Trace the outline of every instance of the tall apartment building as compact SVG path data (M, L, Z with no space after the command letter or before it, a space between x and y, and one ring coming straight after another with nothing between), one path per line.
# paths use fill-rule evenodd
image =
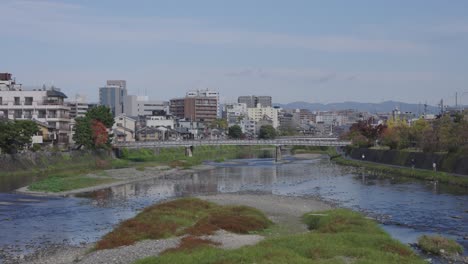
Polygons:
M223 118L227 120L229 125L239 124L241 119L246 119L247 117L247 107L245 103L228 103L224 105L224 114Z
M99 88L99 104L109 107L114 117L125 112L125 108L124 107L125 103L125 99L127 95L126 82L125 80L108 80L106 86Z
M176 98L170 100L170 113L174 116L178 118L185 119L192 121L197 121L210 122L214 120L218 117L219 109L219 103L218 96L212 96L205 94L197 93L196 95L187 93L187 96L183 98Z
M278 128L279 124L278 115L278 109L271 107L264 107L259 104L254 108L248 108L247 110L248 118L257 122L265 119L266 118L271 119L273 128Z
M242 103L246 104L248 108L255 108L259 104L264 107L272 107L272 97L270 96L257 96L254 95L250 96L239 96L238 99L238 103Z
M186 97L207 97L216 98L217 100L217 117L220 118L222 114L222 109L220 108L219 97L219 93L220 92L207 89L204 89L200 90L191 90L186 93Z
M66 104L70 109L70 119L74 119L78 117L84 117L86 114L89 108L89 106L85 95L80 95L76 94L74 100L66 103Z
M127 116L152 116L154 111L164 111L168 112L169 108L169 102L165 101L149 100L148 96L127 95L124 103L125 107L124 111Z
M24 89L11 78L11 74L0 74L0 117L6 118L12 120L34 120L43 124L53 130L54 136L54 143L65 144L69 143L70 133L70 115L69 117L70 108L64 104L64 99L68 97L57 88L52 87L48 89L44 87L40 89L34 89L30 90Z

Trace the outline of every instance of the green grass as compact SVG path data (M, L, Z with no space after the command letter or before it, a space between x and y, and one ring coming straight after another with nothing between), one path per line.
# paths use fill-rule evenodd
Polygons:
M219 229L223 229L236 233L247 233L264 229L272 224L265 215L256 209L244 206L222 206L194 198L184 198L150 206L136 216L123 222L111 232L104 236L96 245L96 250L113 248L125 245L129 245L141 240L148 239L158 239L187 234L188 235L196 236L210 234Z
M185 156L185 148L167 148L159 149L157 152L149 149L126 149L122 150L122 160L139 163L144 162L150 162L154 164L165 165L172 165L173 167L180 166L178 167L189 168L201 164L205 161L210 160L221 162L227 159L241 158L246 155L263 151L261 146L250 147L240 146L199 146L194 149L192 158Z
M267 263L272 264L279 263L316 263L339 264L352 263L363 264L380 263L385 264L402 263L421 264L425 262L413 253L409 247L393 239L387 234L373 221L366 219L361 215L349 210L339 209L319 213L325 216L321 216L306 214L303 219L312 231L294 235L284 235L276 237L270 237L253 246L247 246L233 250L222 250L209 245L201 246L195 250L172 252L156 257L150 257L134 262L138 264L179 263L189 264L194 263L225 263Z
M363 161L346 159L341 157L337 157L332 160L337 163L337 164L356 167L363 167L372 171L379 174L386 175L395 175L419 179L424 180L436 180L440 182L463 187L468 187L468 177L463 177L452 175L448 173L442 172L435 172L430 170L414 169L410 168L394 167L383 164L381 164Z
M111 183L115 181L115 180L107 178L102 178L88 177L81 175L70 176L69 174L54 174L40 181L33 183L27 188L32 191L58 192L68 191L78 189L94 186L107 183Z
M422 235L418 240L418 244L421 249L426 252L438 255L442 255L441 250L443 250L447 254L463 254L463 247L455 241L441 236L432 236Z

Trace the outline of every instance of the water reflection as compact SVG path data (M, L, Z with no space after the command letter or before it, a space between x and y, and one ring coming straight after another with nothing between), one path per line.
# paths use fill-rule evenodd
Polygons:
M468 235L468 198L466 190L396 177L383 177L350 168L338 166L325 159L309 160L295 160L287 157L283 163L276 163L271 159L254 159L229 161L224 163L211 163L216 169L180 176L171 176L118 186L86 194L73 198L39 198L13 194L0 194L0 229L3 233L0 237L0 245L18 245L24 248L27 244L56 243L67 242L72 244L95 241L122 220L131 217L145 207L168 198L200 194L246 192L258 192L294 196L318 196L328 201L333 201L343 206L363 211L390 225L389 231L397 229L395 235L411 233L411 237L400 239L413 240L419 234L428 232L454 236L467 247L464 237ZM402 232L397 226L402 226L412 232Z

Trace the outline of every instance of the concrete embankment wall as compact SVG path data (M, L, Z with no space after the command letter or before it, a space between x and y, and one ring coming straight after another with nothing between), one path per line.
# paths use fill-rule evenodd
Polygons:
M0 172L8 172L35 169L45 169L52 166L61 166L65 167L68 165L73 165L101 160L109 158L112 155L106 151L95 152L87 151L52 152L40 151L42 152L29 152L11 155L7 154L0 154Z
M437 165L437 169L440 171L468 175L468 156L457 154L440 154L432 153L410 152L395 150L380 150L361 148L356 148L351 151L350 155L353 159L362 160L362 156L364 153L365 159L363 160L381 163L394 165L411 167L414 159L414 164L416 168L432 170L434 161Z

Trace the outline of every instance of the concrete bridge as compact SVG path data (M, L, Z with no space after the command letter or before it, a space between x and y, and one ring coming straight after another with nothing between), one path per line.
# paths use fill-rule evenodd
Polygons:
M275 157L276 161L281 160L281 146L317 146L338 147L350 145L352 141L343 141L336 138L294 138L292 139L257 140L195 140L173 141L150 141L122 142L116 143L112 146L118 151L124 148L130 149L147 148L151 149L177 147L185 147L186 151L186 155L191 157L195 146L218 146L225 145L248 146L264 146L268 145L276 147L276 153Z

